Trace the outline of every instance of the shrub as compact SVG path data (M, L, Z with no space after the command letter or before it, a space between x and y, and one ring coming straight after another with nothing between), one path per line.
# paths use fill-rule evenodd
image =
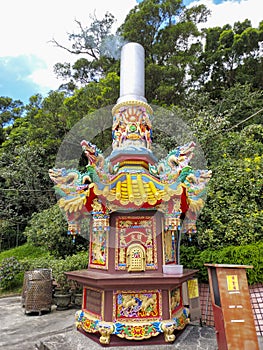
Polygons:
M75 244L72 242L72 238L68 236L67 231L67 222L60 209L57 204L50 208L39 213L34 213L30 221L25 230L25 234L27 237L29 243L35 246L44 248L57 258L61 257L63 258L68 255L71 255L81 250L85 247L86 248L87 244L86 240L82 236L77 236Z
M6 258L2 260L0 267L0 287L4 289L5 290L12 289L12 287L15 287L21 278L21 274L22 268L20 262L14 257L9 257L11 258Z
M50 255L49 256L45 256L31 260L25 259L22 261L23 271L36 269L43 268L50 268L52 271L52 276L60 286L62 290L63 288L65 291L70 288L71 284L67 279L65 272L70 271L83 269L87 267L88 259L88 252L80 252L71 256L67 256L65 259L61 258L55 258Z
M36 249L40 257L36 257L37 255L32 252L32 246L26 244L23 248L23 246L10 250L15 256L11 257L9 251L5 251L4 258L0 253L0 289L11 292L15 290L18 292L21 290L23 284L24 272L42 268L50 268L52 271L53 278L60 280L60 282L68 285L73 283L68 283L64 272L75 270L83 269L87 267L88 259L88 252L80 252L71 256L69 256L64 259L60 258L56 258L46 252ZM31 250L32 255L25 256L25 252L30 252Z
M69 280L68 282L65 272L83 269L87 267L88 257L86 252L82 252L71 256L69 256L64 259L58 259L53 261L53 263L52 270L54 279L55 279L59 286L62 290L66 290L70 288L72 284Z
M228 264L245 265L252 265L254 269L247 269L248 284L263 283L263 242L261 243L253 244L241 246L231 246L217 250L209 249L202 251L192 247L181 247L181 263L186 267L199 270L198 277L200 281L205 282L209 281L208 280L207 268L203 265L206 263Z

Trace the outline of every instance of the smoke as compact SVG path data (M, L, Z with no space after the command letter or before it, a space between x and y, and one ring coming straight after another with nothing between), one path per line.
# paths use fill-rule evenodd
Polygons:
M100 48L100 52L102 56L113 58L116 60L120 59L121 51L122 47L129 41L126 41L125 39L118 35L108 35L102 42Z

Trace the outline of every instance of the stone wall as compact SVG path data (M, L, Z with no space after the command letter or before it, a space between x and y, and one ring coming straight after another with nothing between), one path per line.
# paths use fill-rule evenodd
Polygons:
M257 284L252 286L249 286L252 309L254 314L254 318L256 330L258 336L263 336L263 284ZM208 326L214 326L214 319L211 300L209 290L208 284L204 284L200 283L199 286L200 303L202 316L202 322Z

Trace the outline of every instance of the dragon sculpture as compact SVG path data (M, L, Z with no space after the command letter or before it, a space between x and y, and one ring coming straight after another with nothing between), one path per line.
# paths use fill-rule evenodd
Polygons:
M94 183L100 184L107 183L110 179L111 175L117 172L119 164L112 166L107 160L106 162L100 149L95 145L88 141L82 140L81 145L85 156L88 160L88 164L85 172L81 172L76 169L57 168L49 169L49 177L55 185L54 188L56 193L60 198L58 202L59 206L66 212L68 217L72 217L73 214L85 210L85 206L87 198L90 194L90 190Z
M194 170L196 171L190 170L186 177L185 176L184 185L186 188L188 205L189 205L184 221L184 225L183 230L185 232L189 231L189 229L195 228L196 222L198 215L203 207L205 203L207 191L207 185L213 173L209 170Z
M82 140L81 143L82 149L85 155L89 161L89 165L95 166L96 167L103 168L105 163L105 160L103 155L100 149L95 145L88 141L84 140Z
M187 167L193 156L193 152L195 147L195 143L193 141L182 146L179 146L170 152L165 158L160 160L157 164L153 165L149 165L149 170L151 174L157 176L162 180L170 182L175 180L179 175L182 169L187 168Z
M60 198L58 202L59 206L67 212L71 213L76 212L82 209L86 202L86 197L89 186L92 181L91 179L91 175L89 172L82 174L78 171L74 169L67 169L63 168L59 169L54 168L49 170L49 177L55 184L54 188L56 193Z
M85 171L81 172L75 169L58 169L54 168L49 170L50 179L54 182L55 191L60 197L58 204L66 213L70 222L85 213L93 211L92 207L96 198L99 193L106 200L106 191L111 185L118 174L119 167L118 163L113 166L107 159L105 160L102 153L95 145L90 142L83 140L81 144L84 154L88 161ZM173 150L163 159L154 165L149 164L149 172L152 177L156 179L160 186L167 188L167 196L177 203L177 200L171 198L172 193L180 192L179 188L184 188L187 196L187 211L185 219L185 225L189 228L195 227L195 222L200 211L204 205L206 196L207 184L211 176L211 171L203 170L193 170L189 164L193 156L193 151L195 147L195 142L190 142ZM180 209L174 204L173 216L180 213Z
M95 175L95 172L99 178L102 182L106 182L110 179L110 175L112 175L116 174L119 168L119 163L115 164L114 166L106 159L104 157L101 150L95 145L88 141L82 139L81 143L82 149L85 155L89 162L89 163L87 167L91 173L92 172L91 168L92 168L96 171L92 173ZM97 178L92 177L93 182L95 182L99 179Z

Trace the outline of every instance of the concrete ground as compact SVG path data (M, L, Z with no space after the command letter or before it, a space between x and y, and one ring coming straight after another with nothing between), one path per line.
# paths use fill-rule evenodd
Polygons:
M51 312L42 313L42 315L25 313L21 305L21 297L16 297L0 298L0 349L7 350L96 350L103 349L101 345L96 343L76 330L74 314L77 310L73 308L62 311L57 311L55 306L51 308ZM129 350L173 350L177 349L186 350L216 350L217 346L214 329L210 327L200 327L199 324L189 324L186 329L176 340L173 344L161 345L141 345L129 346ZM117 347L107 346L107 349L120 349L125 350L125 346ZM263 339L261 336L259 339L261 349L263 350Z

